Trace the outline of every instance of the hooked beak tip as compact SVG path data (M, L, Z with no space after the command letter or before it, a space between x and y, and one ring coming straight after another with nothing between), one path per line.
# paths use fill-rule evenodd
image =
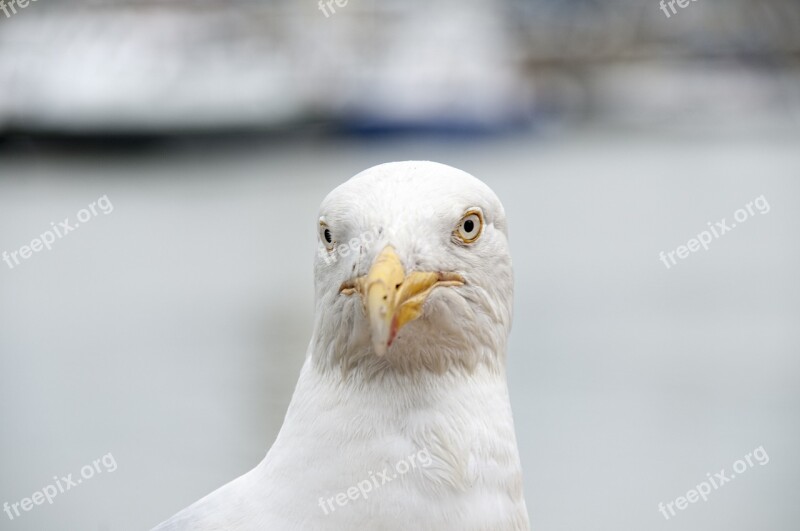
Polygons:
M343 283L339 291L345 295L360 294L363 302L365 312L370 325L373 349L378 356L384 356L394 341L400 329L405 325L421 316L424 302L433 289L440 286L462 286L466 281L456 272L432 272L413 271L407 274L395 251L391 246L387 246L378 256L366 276Z

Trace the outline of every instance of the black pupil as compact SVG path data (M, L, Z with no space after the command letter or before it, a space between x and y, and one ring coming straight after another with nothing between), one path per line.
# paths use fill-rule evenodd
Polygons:
M329 229L325 229L324 232L324 237L327 242L328 243L332 243L332 238L331 233Z
M467 220L464 224L464 228L467 233L471 233L473 231L474 227L474 222L471 220Z

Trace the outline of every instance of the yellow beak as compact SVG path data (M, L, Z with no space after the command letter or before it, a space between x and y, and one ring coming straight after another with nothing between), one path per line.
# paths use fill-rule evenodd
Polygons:
M462 276L456 273L414 271L407 275L395 251L391 246L387 246L376 258L367 275L343 284L340 291L347 295L360 293L370 328L373 347L378 356L384 355L403 326L416 319L422 314L423 304L433 289L439 286L460 286L466 284Z

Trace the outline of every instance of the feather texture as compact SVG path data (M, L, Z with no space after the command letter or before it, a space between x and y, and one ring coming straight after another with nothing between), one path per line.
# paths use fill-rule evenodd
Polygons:
M530 529L522 488L522 476L505 376L506 343L511 324L513 277L502 204L486 185L460 170L428 161L384 164L361 173L334 190L321 204L321 218L334 234L338 246L347 241L351 252L332 254L321 240L315 266L316 303L315 326L301 374L281 431L259 466L190 506L157 527L156 531L201 530L347 530L516 531ZM339 288L350 279L366 273L377 254L388 244L395 248L407 271L457 271L466 281L464 286L435 288L425 302L421 317L404 327L384 356L377 356L370 343L370 329L358 297L344 295ZM452 233L465 211L481 209L486 225L475 244L461 245Z

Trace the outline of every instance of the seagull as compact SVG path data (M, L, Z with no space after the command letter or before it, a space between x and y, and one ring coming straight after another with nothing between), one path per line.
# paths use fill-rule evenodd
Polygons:
M389 531L529 531L520 463L506 378L506 346L512 318L513 278L505 214L501 202L487 185L464 171L434 162L405 161L382 164L363 171L334 189L322 202L317 223L314 329L296 388L277 439L259 465L158 525L154 531L344 530Z

